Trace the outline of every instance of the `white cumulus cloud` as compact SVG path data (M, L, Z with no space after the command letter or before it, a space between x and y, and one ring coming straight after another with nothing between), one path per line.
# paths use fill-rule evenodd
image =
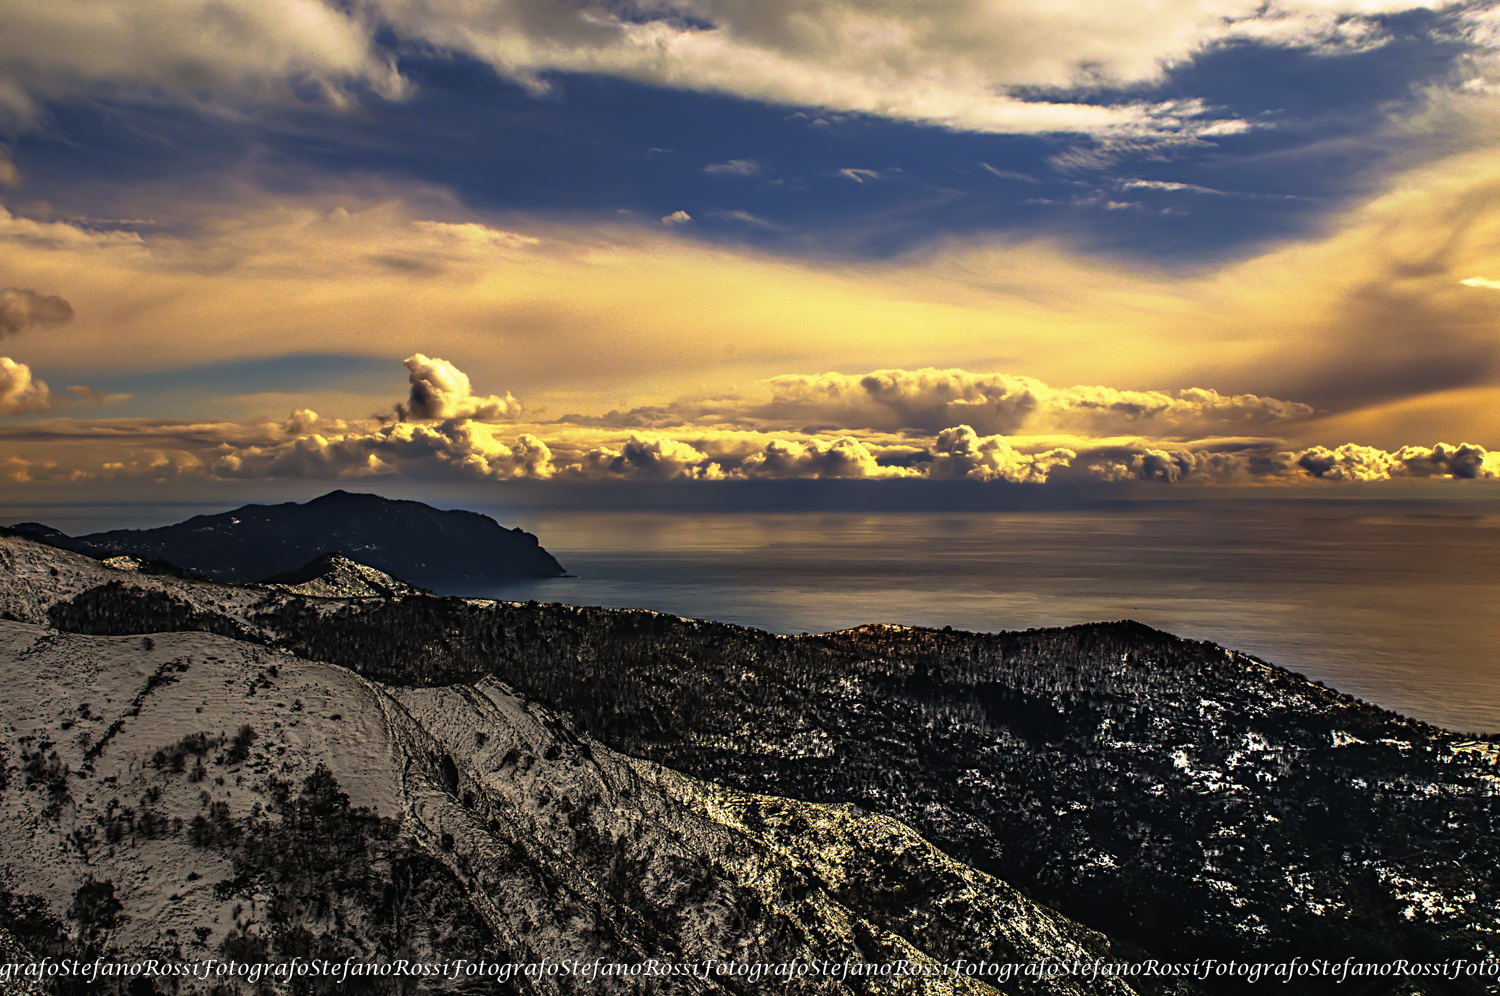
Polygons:
M395 407L400 420L459 419L491 420L517 415L521 405L508 391L503 399L493 395L480 397L474 395L469 377L448 361L418 353L403 361L409 372L410 392L406 402Z
M44 411L52 408L52 398L50 390L46 382L33 377L30 367L6 357L0 357L0 415L18 416L38 411Z

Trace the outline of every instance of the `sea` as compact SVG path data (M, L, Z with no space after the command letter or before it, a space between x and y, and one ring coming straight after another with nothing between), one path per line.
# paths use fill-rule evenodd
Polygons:
M535 533L573 576L536 581L423 582L443 594L645 609L789 633L817 633L875 622L990 632L1125 619L1249 653L1387 709L1462 732L1500 731L1500 503L1247 500L1131 503L1060 512L706 513L529 510L506 519Z

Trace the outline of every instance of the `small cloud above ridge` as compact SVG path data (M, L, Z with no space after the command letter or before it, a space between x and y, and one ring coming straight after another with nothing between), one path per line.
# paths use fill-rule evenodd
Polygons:
M711 164L704 167L704 172L717 175L728 175L744 177L750 177L760 175L764 168L758 161L751 159L731 159L725 162Z

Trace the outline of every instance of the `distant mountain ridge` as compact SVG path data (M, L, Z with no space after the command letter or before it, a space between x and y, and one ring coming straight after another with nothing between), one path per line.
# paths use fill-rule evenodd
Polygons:
M143 530L114 530L73 537L38 523L21 523L9 528L13 534L96 557L120 555L163 561L219 581L250 583L300 568L323 554L334 552L401 579L531 578L564 576L565 570L531 533L504 527L488 516L466 510L440 510L419 502L336 490L302 504L250 505L215 515L201 515L173 525Z

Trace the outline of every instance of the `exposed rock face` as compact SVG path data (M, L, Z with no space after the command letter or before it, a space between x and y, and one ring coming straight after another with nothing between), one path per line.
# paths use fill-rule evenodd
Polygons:
M421 579L464 578L553 577L565 574L561 565L539 545L536 537L518 529L505 529L488 516L463 510L443 511L418 502L336 491L302 504L250 505L223 514L198 516L178 524L152 529L107 531L73 538L35 522L9 527L10 533L94 556L128 555L147 560L161 560L215 580L246 583L296 569L331 549L396 577Z
M1496 956L1500 925L1500 810L1490 741L1474 741L1367 705L1248 656L1124 623L988 635L876 626L818 636L790 637L648 613L433 598L334 600L121 572L22 540L0 540L0 614L61 630L102 634L173 630L213 632L343 664L386 686L397 699L458 694L496 680L598 744L735 791L845 806L899 820L953 857L1112 937L1112 952L1171 959L1480 959ZM1485 983L1473 978L1376 983L1371 993L1482 993ZM430 728L464 776L458 740L434 717ZM1326 980L1309 979L1276 988L1309 996L1326 991ZM875 846L863 872L847 880L871 882L886 853ZM918 912L924 943L935 946L933 920ZM1239 992L1233 983L1210 983L1214 992Z
M429 590L408 584L385 573L336 553L326 553L300 568L264 579L260 584L307 596L326 598L348 598L387 597L432 594Z

